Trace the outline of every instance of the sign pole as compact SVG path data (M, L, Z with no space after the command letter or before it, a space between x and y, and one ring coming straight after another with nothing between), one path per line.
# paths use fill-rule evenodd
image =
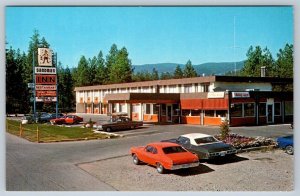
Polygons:
M35 85L36 87L35 82L35 64L34 53L35 53L33 50L33 86L34 84L33 93L33 105L34 103L33 108L33 118L35 123L36 121L36 92Z
M58 118L58 78L56 73L56 118ZM55 57L56 61L55 59L55 66L57 70L57 53L55 53Z

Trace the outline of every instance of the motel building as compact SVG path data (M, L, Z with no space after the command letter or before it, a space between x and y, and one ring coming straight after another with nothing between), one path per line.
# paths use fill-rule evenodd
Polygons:
M120 112L124 112L128 114L132 120L140 120L146 123L174 123L204 125L219 125L224 121L228 119L230 126L259 125L289 123L293 121L293 92L276 92L272 90L274 86L293 85L293 78L255 77L209 76L207 77L201 77L150 81L79 87L75 87L76 97L76 113L103 114L110 114Z

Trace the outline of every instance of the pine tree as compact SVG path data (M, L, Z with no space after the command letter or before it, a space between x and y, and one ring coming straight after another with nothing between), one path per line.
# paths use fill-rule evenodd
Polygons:
M176 67L173 75L175 76L172 76L176 79L178 79L183 78L183 74L182 70L178 64Z
M183 76L186 78L197 77L197 73L192 65L191 61L189 59L188 62L187 62L183 71Z
M102 51L100 51L97 57L96 66L95 84L104 84L108 83L107 78L108 78L107 75L107 68L105 66L105 62L103 58L103 54Z

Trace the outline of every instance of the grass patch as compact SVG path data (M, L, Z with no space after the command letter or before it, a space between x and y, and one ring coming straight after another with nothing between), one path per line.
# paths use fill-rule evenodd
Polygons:
M63 141L74 140L79 140L100 139L113 138L117 136L113 136L101 133L94 133L91 128L72 127L68 127L58 126L46 124L31 124L21 125L21 126L23 130L20 135L20 121L8 120L6 122L6 131L14 135L19 136L28 140L32 142L37 142L38 140L38 135L39 135L39 142ZM39 134L38 134L37 133L37 129L39 130Z

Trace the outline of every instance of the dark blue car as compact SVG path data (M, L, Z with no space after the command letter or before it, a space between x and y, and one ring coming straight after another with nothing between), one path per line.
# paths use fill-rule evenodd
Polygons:
M294 153L293 140L293 135L288 135L290 136L286 136L277 138L278 147L285 150L286 153L292 155Z

